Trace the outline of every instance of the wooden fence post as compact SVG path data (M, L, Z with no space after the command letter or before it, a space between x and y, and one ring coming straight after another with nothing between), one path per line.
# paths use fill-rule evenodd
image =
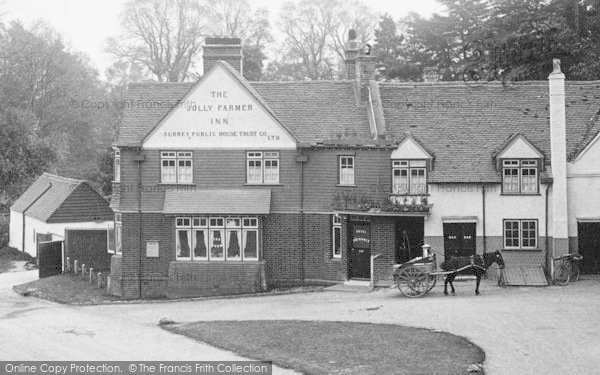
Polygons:
M67 257L66 260L66 269L67 273L71 272L70 259L70 257Z
M81 278L84 279L86 275L86 265L84 264L82 264L81 269Z
M94 268L90 267L89 272L89 280L91 286L92 283L93 269Z
M108 293L110 293L111 284L111 280L110 276L107 276L106 287Z
M97 288L100 289L102 288L102 274L100 271L97 276Z
M74 260L74 275L77 275L78 273L78 261L76 260Z

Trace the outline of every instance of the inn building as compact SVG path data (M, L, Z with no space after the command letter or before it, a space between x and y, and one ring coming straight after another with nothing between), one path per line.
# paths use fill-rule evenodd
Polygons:
M143 104L126 108L114 147L115 177L111 206L114 211L115 248L111 263L111 293L126 298L244 293L307 283L341 283L350 280L369 280L376 285L391 285L393 265L420 255L422 243L430 244L440 260L452 255L469 255L501 250L508 266L535 265L548 269L552 258L570 251L584 252L586 272L600 272L600 81L567 82L557 61L547 81L482 84L475 86L459 82L437 82L430 72L424 83L392 83L375 81L375 58L352 40L346 54L347 80L328 81L250 82L241 77L242 60L240 39L208 38L204 50L204 76L196 83L143 83L130 85L128 101Z

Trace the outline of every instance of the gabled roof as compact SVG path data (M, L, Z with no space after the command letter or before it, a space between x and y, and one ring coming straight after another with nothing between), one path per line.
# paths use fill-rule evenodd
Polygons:
M497 158L502 155L502 154L513 146L517 142L521 140L526 145L534 152L536 157L543 158L544 156L542 152L534 145L521 133L516 133L508 138L505 143L501 145L501 146L497 151L493 153L493 158ZM522 157L524 156L519 156Z
M249 82L244 79L226 63L219 62L238 78L239 82L253 94L261 103L299 142L314 143L319 140L334 138L371 138L371 130L369 125L368 110L366 106L357 105L354 90L355 81L335 81ZM178 104L193 87L196 83L139 83L130 85L125 102L125 108L115 145L121 147L127 146L138 147L151 129L155 127L168 112Z
M395 153L401 149L407 142L410 142L417 147L426 159L433 159L434 155L431 151L426 148L421 141L410 133L408 130L403 137L397 142L397 146L396 150L392 151L392 159L396 158Z
M63 177L47 173L43 173L15 202L10 209L34 218L44 222L76 222L98 220L112 220L112 213L107 202L85 181Z
M431 182L499 182L501 178L495 167L493 154L505 144L507 139L518 132L522 134L550 160L550 136L548 82L544 81L532 81L508 84L490 83L478 86L472 86L459 82L429 84L423 83L379 83L388 140L400 140L408 129L437 157L429 177ZM567 153L571 155L582 147L586 139L600 130L600 122L589 122L600 107L600 81L576 82L565 81L566 104Z

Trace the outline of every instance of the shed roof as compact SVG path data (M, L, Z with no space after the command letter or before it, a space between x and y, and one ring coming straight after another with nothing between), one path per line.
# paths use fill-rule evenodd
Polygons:
M34 218L44 222L70 222L93 221L103 221L112 219L112 211L105 200L85 181L60 176L48 173L43 173L15 202L10 209Z

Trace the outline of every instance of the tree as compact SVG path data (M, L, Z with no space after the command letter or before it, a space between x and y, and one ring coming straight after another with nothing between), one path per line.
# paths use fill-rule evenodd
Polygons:
M141 65L160 82L180 82L186 80L202 46L203 37L208 30L206 23L210 10L193 0L132 0L127 3L122 18L123 33L117 38L110 38L107 50L118 58L130 61Z

